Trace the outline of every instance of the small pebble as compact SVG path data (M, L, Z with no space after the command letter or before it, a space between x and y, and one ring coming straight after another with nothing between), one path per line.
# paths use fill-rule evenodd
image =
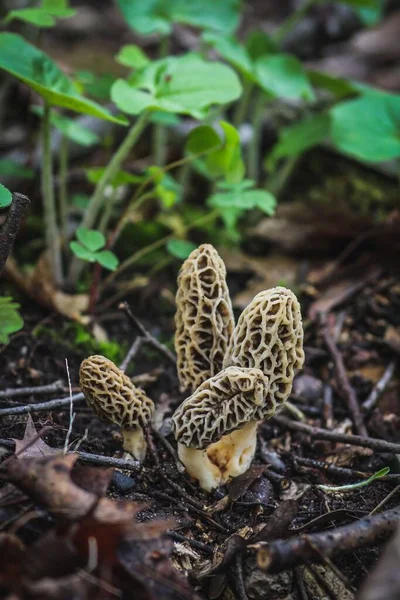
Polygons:
M111 481L111 485L117 489L120 493L125 493L131 490L136 484L135 479L122 473L121 471L115 470L112 477Z

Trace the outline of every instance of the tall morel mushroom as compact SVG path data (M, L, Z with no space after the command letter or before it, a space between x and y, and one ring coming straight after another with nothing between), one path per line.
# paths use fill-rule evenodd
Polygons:
M144 435L143 429L151 420L154 410L154 404L144 391L134 385L126 374L122 371L111 361L100 355L93 355L84 360L80 367L80 387L90 407L104 421L108 421L120 425L122 432L124 449L140 461L144 460L146 454L147 446Z
M266 402L268 406L282 405L289 398L295 373L301 369L304 361L303 340L303 331L300 306L295 294L290 290L283 287L277 287L259 293L245 309L240 316L230 341L224 360L224 367L235 366L260 369L268 377L269 383L268 398Z
M243 473L249 468L255 452L257 435L257 422L262 414L269 414L271 407L266 405L268 394L268 380L260 369L229 367L202 383L195 392L178 407L172 418L175 437L178 443L178 454L188 473L199 481L200 487L209 491L225 482L231 477L235 477Z
M192 392L207 379L218 373L222 367L223 361L234 326L233 313L229 293L226 282L226 269L222 260L212 245L204 244L192 252L181 268L178 278L178 288L176 298L177 309L175 319L176 327L175 344L178 374L182 390L188 390Z

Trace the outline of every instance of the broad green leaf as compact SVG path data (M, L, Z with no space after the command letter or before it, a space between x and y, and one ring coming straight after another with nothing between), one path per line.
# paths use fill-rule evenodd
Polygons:
M239 190L244 190L253 188L255 184L254 180L249 179L246 179L234 184L226 182L227 181L218 181L216 187L220 190L226 190L231 191L232 189Z
M273 149L271 154L268 158L267 163L272 167L276 160L280 158L295 156L300 154L322 142L328 137L330 130L330 118L329 114L319 114L307 118L303 121L282 129L279 134L279 140Z
M40 8L29 8L25 9L14 10L9 12L6 17L5 22L8 23L14 20L18 20L26 22L34 25L38 27L43 27L45 28L54 26L56 22L54 17L50 14L44 10Z
M254 64L246 48L241 45L234 37L225 38L212 32L207 32L203 35L203 39L209 44L212 45L223 58L237 69L242 75L255 82L254 69Z
M264 91L276 97L292 99L314 100L314 93L309 81L306 73L302 65L298 59L291 55L283 54L276 54L269 56L261 57L256 61L255 70L257 77L257 81Z
M245 47L249 56L252 61L255 61L261 57L267 54L274 54L279 52L279 46L275 43L273 39L264 32L260 30L255 30L250 32L246 38Z
M23 320L18 311L20 304L13 302L12 298L8 297L0 297L0 344L9 344L9 335L18 331L23 327Z
M233 126L221 120L220 125L224 133L225 139L222 147L210 152L205 159L205 163L209 174L213 177L223 176L228 183L238 183L244 178L245 169L241 152L241 143L239 133Z
M95 253L90 251L79 243L75 241L71 241L69 245L74 255L78 258L85 261L92 262L96 262Z
M170 34L173 23L180 23L196 27L230 33L235 30L239 22L239 0L190 0L190 3L186 0L147 0L116 0L125 19L132 29L144 35L156 32L165 35Z
M0 69L4 70L23 82L40 95L51 105L57 106L69 109L79 113L86 114L121 124L126 124L124 121L115 117L105 109L96 103L81 96L77 91L73 83L45 53L27 42L20 36L14 33L2 32L0 36Z
M180 122L180 118L175 114L162 111L154 111L151 116L150 121L151 123L155 123L160 124L167 126L177 126Z
M113 75L105 73L97 76L93 73L86 71L78 71L75 75L76 84L91 96L101 101L109 101L111 88L116 79Z
M109 184L110 185L115 188L128 184L137 184L143 182L143 176L135 175L123 170L118 171ZM93 167L84 171L89 182L95 185L99 182L105 170L105 167Z
M12 202L12 193L4 186L0 184L0 209L2 209L8 207Z
M173 239L168 241L167 246L166 246L169 253L176 258L183 260L186 260L193 250L195 250L197 246L191 242L185 240Z
M133 44L122 46L116 58L116 61L125 66L135 69L140 69L146 66L150 63L150 60L140 47Z
M106 242L104 235L100 231L94 230L90 230L83 227L79 227L76 232L76 236L79 241L91 252L95 252L100 249L103 248Z
M311 84L318 88L327 90L331 93L339 100L357 93L357 89L352 82L341 77L335 76L325 72L311 70L307 70L307 74Z
M276 199L269 191L257 189L255 190L244 190L236 189L232 187L231 191L215 194L209 198L208 203L211 207L224 209L231 208L245 210L259 209L270 216L274 214L276 206Z
M185 147L186 152L196 154L207 152L220 146L222 142L215 130L211 126L205 125L200 125L191 131L188 136Z
M116 255L112 251L108 250L103 251L95 253L95 260L104 267L112 271L113 271L118 267L119 261Z
M119 79L113 86L111 92L112 99L121 110L129 114L138 114L147 109L160 110L173 113L190 115L196 118L202 118L209 107L213 105L225 104L235 100L241 95L241 84L235 72L229 66L216 62L207 62L197 55L189 54L181 57L171 57L152 63L129 81Z
M75 120L60 114L53 110L51 113L50 118L51 124L67 138L82 146L90 146L100 141L98 135L86 127L83 126ZM43 116L43 108L39 106L33 106L31 111L40 116Z
M22 165L16 161L11 159L7 159L3 158L5 159L0 159L0 176L10 176L17 177L21 179L29 179L33 178L34 174L34 170Z
M359 17L363 24L369 27L373 26L379 23L383 16L384 5L382 1L375 7L356 7L355 11Z
M90 197L86 194L76 194L72 196L72 205L82 210L86 210L88 206L90 201Z
M330 112L332 119L331 135L334 145L342 152L368 162L379 162L396 158L400 156L400 97L382 93L371 93L350 101L336 105Z

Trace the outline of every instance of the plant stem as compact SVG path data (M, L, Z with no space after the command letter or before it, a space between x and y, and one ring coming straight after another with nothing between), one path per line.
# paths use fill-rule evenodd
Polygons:
M307 14L313 6L321 0L304 0L303 4L280 25L276 30L273 36L274 41L278 44L281 44L287 36L295 27Z
M247 157L249 178L254 180L257 183L259 179L260 151L260 147L262 128L262 124L266 103L266 98L264 92L260 90L257 95L253 112L252 125L252 136L249 144Z
M114 188L112 192L111 196L105 204L98 228L99 232L105 233L112 213L113 206L116 200L118 193L118 189Z
M119 275L136 262L148 254L161 247L174 237L173 233L166 236L139 250L120 264L116 271L112 272L99 286L99 294ZM196 227L198 227L212 221L219 216L219 210L215 209L209 213L195 220L191 223L185 226L185 233Z
M68 200L68 192L67 188L68 182L68 159L69 141L67 137L63 135L61 142L59 154L59 204L60 222L61 234L63 242L63 245L66 249L67 241L67 222Z
M267 176L264 187L274 195L278 198L281 193L283 192L295 170L299 163L301 157L298 155L289 157L281 167L271 175Z
M145 111L139 117L129 130L127 135L105 169L102 176L97 184L84 217L80 226L91 229L95 222L104 201L104 192L106 187L118 171L127 156L147 124L149 116L149 112ZM71 262L69 274L69 281L71 285L75 285L84 266L83 262L74 257Z
M167 140L168 134L166 126L160 123L155 123L153 127L153 158L154 164L161 167L165 165L167 152ZM161 40L159 50L159 58L164 58L168 55L169 49L169 36L164 36Z
M59 232L57 223L54 190L52 163L51 140L51 127L50 118L51 108L49 104L45 101L42 125L42 140L43 148L42 171L42 191L44 207L44 217L46 233L46 247L51 268L55 283L59 286L62 284L62 266L60 246Z
M253 89L253 83L249 81L243 81L243 92L239 102L237 103L235 111L233 117L233 125L237 128L244 122L248 114L249 103Z

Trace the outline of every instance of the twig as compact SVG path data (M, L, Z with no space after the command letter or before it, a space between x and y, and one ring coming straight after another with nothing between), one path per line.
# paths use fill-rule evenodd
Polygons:
M374 473L355 470L349 468L339 467L333 464L313 459L303 457L291 454L291 457L294 461L294 463L305 467L309 469L315 469L322 470L329 474L346 479L358 479L363 478L367 479L373 475ZM382 477L382 480L392 480L396 481L400 479L400 474L388 474Z
M214 550L212 545L203 543L187 537L178 533L174 531L168 531L166 534L174 540L179 542L188 543L191 547L204 553L210 555L214 554Z
M367 413L371 411L375 406L380 397L385 390L387 386L392 378L397 365L397 361L393 360L387 367L381 378L374 387L366 400L362 403L362 410Z
M25 214L30 201L28 197L19 193L13 193L12 198L12 202L9 208L5 222L0 232L0 277L5 266L8 257L11 251L17 234L22 220Z
M36 386L20 388L10 388L0 391L0 398L4 398L19 397L31 395L36 394L44 394L58 392L64 390L64 384L60 379L50 384L40 386Z
M27 414L27 413L51 411L57 409L64 408L70 405L71 399L69 395L67 397L56 399L50 401L38 403L29 404L21 406L15 406L8 408L0 409L0 418L5 416L12 415ZM78 393L72 396L72 400L75 405L85 399L83 393ZM137 338L128 352L127 356L121 366L127 367L126 359L130 356L130 361L133 357L132 349L137 343Z
M141 346L143 342L143 338L139 336L132 345L125 358L121 364L120 369L125 372L127 368L130 363L136 356L139 351Z
M322 557L332 557L339 553L348 553L383 541L392 534L398 525L400 518L400 508L394 508L377 515L361 519L345 526L318 533L296 537L286 540L279 540L272 542L267 546L262 542L254 546L258 551L257 559L259 568L272 573L276 573L287 570L304 563L313 562L319 563L323 561Z
M243 574L243 557L241 553L237 553L235 557L235 561L232 569L234 574L235 582L235 586L238 600L249 600L246 590L245 585Z
M396 454L400 454L400 444L389 442L375 438L352 435L342 434L315 427L310 426L306 424L294 421L282 416L275 416L274 420L281 425L292 430L296 430L311 436L313 438L321 439L335 442L370 448L377 452L384 452Z
M139 319L133 314L127 302L121 302L119 305L119 309L123 310L127 315L143 336L143 341L150 344L161 353L165 355L175 366L176 362L176 358L174 354L164 345L159 342L143 325Z
M75 418L75 414L73 411L73 402L72 389L69 369L68 360L66 357L65 360L68 382L69 387L70 407L70 412L69 425L64 445L64 454L66 454L68 450L69 442L72 431L73 423Z
M358 433L363 436L368 436L366 428L364 424L362 415L355 392L349 381L343 361L343 359L337 347L335 342L329 332L327 326L322 327L322 335L325 343L333 359L338 380L342 393L347 402L350 413L355 426Z

